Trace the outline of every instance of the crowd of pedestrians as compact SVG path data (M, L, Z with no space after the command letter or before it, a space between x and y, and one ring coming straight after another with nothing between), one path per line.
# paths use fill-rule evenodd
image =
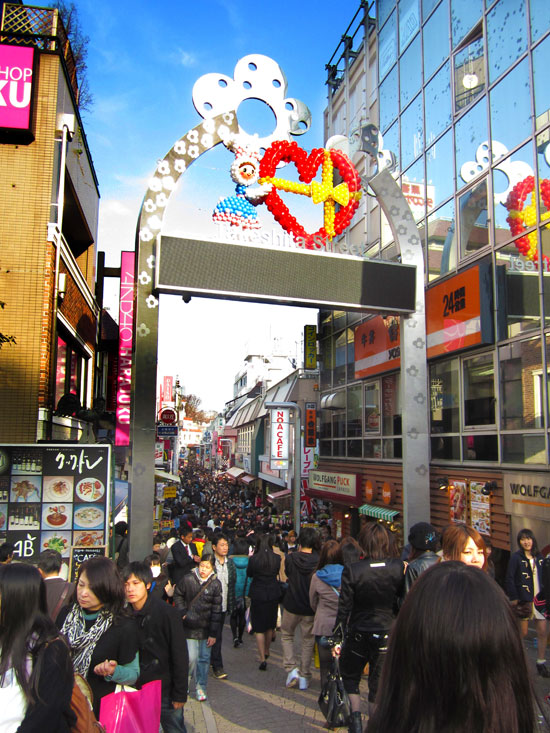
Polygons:
M451 525L440 534L426 521L410 527L407 547L399 548L394 534L381 522L364 523L357 537L332 538L328 521L317 528L304 526L297 536L288 521L280 522L269 505L263 507L253 493L193 468L182 475L182 491L166 509L179 523L178 531L152 538L152 553L141 561L129 562L121 530L117 561L99 556L80 565L75 586L60 578L61 556L53 551L43 552L36 567L5 560L0 566L0 732L68 733L76 725L75 676L89 686L95 718L101 719L101 701L122 684L139 688L155 679L161 682L160 724L165 733L185 732L184 709L189 693L202 703L208 699L208 677L238 679L239 670L224 668L222 635L230 633L232 646L239 648L247 631L255 636L259 672L268 669L271 646L280 635L284 672L280 685L304 690L312 685L316 647L321 690L337 664L350 703L349 732L363 732L363 710L368 710L368 733L456 732L525 733L548 730L544 704L536 699L521 640L533 619L539 641L536 670L542 677L550 677L545 658L547 626L546 588L550 588L550 572L530 529L519 532L517 552L511 556L504 592L493 579L485 543L479 532L465 525ZM360 683L365 674L368 680L368 700L361 700Z

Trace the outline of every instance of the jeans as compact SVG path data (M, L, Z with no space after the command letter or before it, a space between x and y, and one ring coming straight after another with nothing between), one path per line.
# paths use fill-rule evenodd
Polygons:
M186 733L186 727L184 721L184 707L177 709L173 709L171 700L167 698L163 698L161 702L161 716L160 721L164 733Z
M285 671L289 672L295 668L299 668L299 674L307 679L311 679L311 666L315 639L313 633L313 629L314 615L298 615L290 612L284 609L281 626L283 654L283 664ZM294 649L294 642L295 630L299 624L301 627L301 647L300 662L298 664Z
M211 662L213 669L219 669L223 668L222 651L222 638L223 630L226 614L226 612L222 612L221 615L220 624L216 636L216 640L214 644L211 649Z
M195 687L206 691L211 653L211 647L207 647L207 639L196 640L187 638L187 643L189 659L189 678L195 677Z

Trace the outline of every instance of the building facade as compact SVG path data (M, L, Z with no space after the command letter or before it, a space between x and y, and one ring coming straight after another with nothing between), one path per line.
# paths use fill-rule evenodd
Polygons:
M78 82L70 45L57 10L3 3L0 42L0 79L3 104L0 108L0 268L1 331L4 337L0 357L0 391L3 409L0 418L0 441L11 443L33 443L39 440L94 440L90 411L94 402L95 361L99 335L100 309L95 296L95 269L99 194L97 180L78 108ZM99 391L107 399L107 381Z
M353 161L367 176L373 173L373 163L352 144L366 124L373 123L380 129L381 162L391 165L416 221L425 256L428 381L425 400L430 420L431 460L430 465L431 519L439 528L453 521L466 521L490 537L495 548L514 549L516 531L524 525L533 528L542 547L550 542L550 480L548 370L550 335L550 93L544 74L550 60L550 5L540 0L382 0L377 3L362 3L327 66L328 104L325 114L325 139L339 134L351 139ZM327 311L320 314L321 394L320 465L326 471L357 474L365 513L375 516L378 507L400 532L402 485L400 381L400 323L397 317ZM390 227L374 196L365 196L348 232L336 243L341 252L396 261L399 257Z

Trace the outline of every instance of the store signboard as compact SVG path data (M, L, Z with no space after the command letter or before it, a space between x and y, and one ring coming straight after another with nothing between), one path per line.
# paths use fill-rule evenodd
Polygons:
M398 369L400 365L400 329L399 318L395 316L376 316L359 325L354 331L355 375L356 380L392 369Z
M14 544L16 559L33 562L43 549L56 549L68 560L73 546L100 547L108 544L108 534L111 487L110 483L111 445L62 444L0 445L0 544L5 541Z
M492 297L492 283L489 264L481 263L429 289L426 293L427 333L427 357L431 358L474 346L493 342Z
M504 505L505 512L512 515L532 518L546 521L550 521L550 473L532 473L527 472L523 473L503 473Z
M310 470L308 478L309 494L315 497L321 498L326 501L332 501L341 504L353 504L359 506L361 502L358 477L356 474L348 474L316 470Z
M313 370L317 369L317 331L315 325L304 325L304 369L309 370Z
M32 121L33 81L36 49L32 46L20 46L0 44L0 130L4 133L26 133L32 138L31 129Z
M270 458L270 465L272 469L287 469L289 462L289 430L290 412L289 408L276 408L271 410L271 435Z
M121 259L120 298L119 311L119 341L118 364L117 399L115 445L120 446L128 446L130 442L131 392L133 349L134 301L134 288L135 256L134 252L121 252Z

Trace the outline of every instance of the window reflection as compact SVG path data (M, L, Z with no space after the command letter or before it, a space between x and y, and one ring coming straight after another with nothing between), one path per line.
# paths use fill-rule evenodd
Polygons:
M438 142L429 149L426 154L427 180L428 185L427 190L427 206L429 211L437 206L452 195L454 189L453 178L453 172L449 169L449 165L452 164L452 131L448 131Z
M365 417L364 426L365 434L373 433L380 434L380 392L379 381L364 384L364 411Z
M450 75L450 66L447 62L426 87L425 95L426 133L426 145L428 145L451 124Z
M485 435L475 434L473 435L463 436L463 459L466 461L498 461L498 440L496 435Z
M397 28L396 15L394 12L391 17L379 34L379 78L382 79L397 60Z
M465 47L455 54L454 61L455 87L455 113L460 111L472 103L485 89L484 51L483 38L479 37L471 42Z
M423 19L425 20L438 2L438 0L422 0L422 7ZM444 2L443 5L447 5L447 2Z
M481 18L482 14L483 6L482 0L451 0L451 24L453 48L456 48L459 43Z
M523 0L500 0L487 16L487 32L489 67L489 81L493 83L527 48L527 34L525 4Z
M502 461L510 463L537 464L546 464L546 452L544 435L527 434L502 435Z
M386 20L395 6L396 0L378 0L377 5L378 14L379 22L379 27L383 25Z
M395 155L398 168L399 168L399 162L400 158L399 153L399 125L396 121L385 133L383 137L383 149L393 152Z
M449 41L448 0L444 0L424 27L423 35L424 39L424 77L426 81L449 55Z
M542 361L541 338L535 338L526 341L514 342L499 348L500 385L501 393L500 409L502 429L513 430L539 428L543 426L543 418Z
M422 152L423 146L423 126L422 95L420 94L410 105L401 116L401 155L402 167L406 167Z
M456 266L457 258L457 244L454 202L452 201L439 209L428 217L428 280L430 281L448 272Z
M540 308L538 272L534 263L521 256L513 242L496 252L497 331L499 340L513 337L529 330L540 326Z
M351 437L355 436L362 437L362 384L357 384L348 388L347 395L348 425L348 436Z
M398 373L382 377L382 416L383 421L382 426L383 434L401 436L401 412L400 389L400 376Z
M530 0L531 28L531 36L533 42L537 40L550 28L550 4L545 0Z
M424 218L426 205L426 192L424 182L424 160L421 158L403 174L401 185L401 189L411 209L415 222Z
M400 59L399 67L400 71L400 102L401 108L404 108L420 89L422 81L421 70L421 66L419 60L421 52L420 39L418 35Z
M380 86L379 98L380 110L380 128L383 132L396 117L398 112L397 71L396 66L388 75Z
M548 83L548 71L550 67L550 36L537 46L533 52L533 69L536 124L536 130L540 129L545 125L550 122L550 86ZM547 7L550 9L550 3Z
M460 250L462 258L478 251L489 243L489 232L487 214L487 202L488 198L487 187L487 179L483 180L459 198L460 236Z
M448 433L459 432L459 364L458 359L452 359L444 362L435 363L430 366L430 397L431 433Z
M419 0L400 0L399 5L399 21L400 53L405 49L411 40L418 31L420 27L420 23Z
M488 138L486 109L484 103L478 103L457 122L455 129L456 166L457 176L457 187L459 188L477 172L481 172L483 160L478 162L477 157L487 155L486 144ZM480 150L483 142L486 149Z
M483 425L494 425L496 417L495 412L495 382L493 353L490 353L464 360L463 376L464 392L464 428L475 427Z
M495 140L510 148L529 135L531 131L531 104L528 61L526 58L502 80L490 93L491 124L493 147L495 153Z
M510 224L507 220L510 214L507 204L511 192L517 184L533 174L533 159L532 144L528 143L510 157L500 162L493 172L493 185L495 236L495 246L501 244L512 236ZM511 209L513 204L508 203ZM528 197L527 204L530 200Z

